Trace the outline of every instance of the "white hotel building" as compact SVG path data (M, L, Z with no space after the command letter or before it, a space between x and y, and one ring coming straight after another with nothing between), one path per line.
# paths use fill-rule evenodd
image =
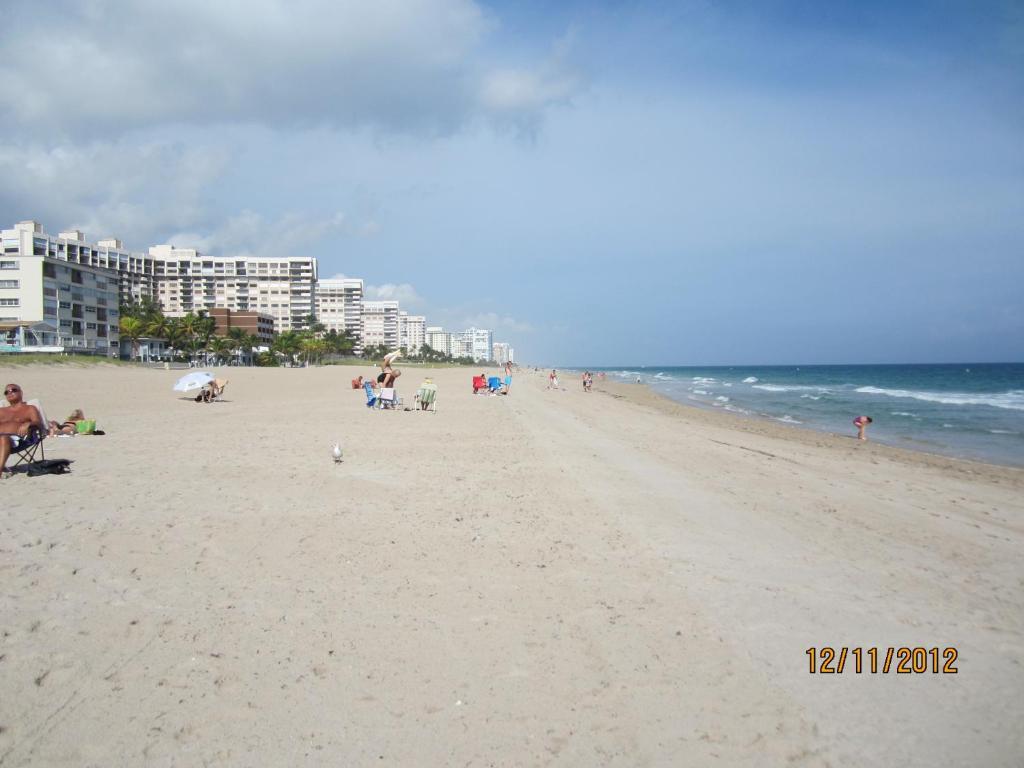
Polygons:
M354 349L356 354L361 354L363 347L363 306L364 284L362 279L354 278L320 279L315 287L316 314L318 322L325 326L326 331L348 332L358 341Z
M58 237L48 236L37 222L25 221L2 231L3 254L0 258L0 351L21 352L37 351L58 352L66 351L115 357L119 355L119 279L117 270L100 265L97 251L90 246L80 246L80 233L63 233Z
M383 345L390 350L399 348L400 337L399 332L399 301L363 301L363 346L378 345Z
M503 365L507 363L514 363L514 350L508 343L502 342L494 342L492 348L493 353L492 358L495 363L499 365Z
M194 249L180 248L168 245L150 247L149 252L155 261L155 273L158 283L158 298L167 316L180 317L189 313L221 307L236 311L256 311L273 317L275 332L307 328L309 317L315 314L315 288L317 281L317 260L311 257L212 257L201 254Z
M399 336L401 348L412 354L418 354L426 339L426 316L410 316L406 311L399 311Z

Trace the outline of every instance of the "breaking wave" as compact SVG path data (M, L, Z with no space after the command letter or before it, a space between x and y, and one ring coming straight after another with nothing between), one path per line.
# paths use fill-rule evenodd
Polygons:
M979 405L1005 409L1024 411L1024 390L1012 390L1002 393L964 393L952 392L944 393L924 391L880 388L871 386L866 386L855 389L857 393L887 396L897 398L913 399L950 405Z

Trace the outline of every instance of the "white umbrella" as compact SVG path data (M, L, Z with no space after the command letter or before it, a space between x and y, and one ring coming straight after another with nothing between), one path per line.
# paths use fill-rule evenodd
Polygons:
M173 387L173 391L186 392L196 389L200 389L214 379L213 374L203 371L188 374L179 379Z

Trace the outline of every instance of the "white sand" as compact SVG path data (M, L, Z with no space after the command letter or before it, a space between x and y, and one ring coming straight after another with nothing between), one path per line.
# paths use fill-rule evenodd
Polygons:
M631 386L547 392L542 375L518 375L511 397L473 397L468 369L437 372L440 413L369 412L347 382L359 369L228 370L227 402L204 406L179 399L169 390L180 370L0 368L59 420L79 406L109 434L48 440L47 456L74 459L72 475L0 480L0 766L224 765L843 765L1022 765L1024 709L1024 472L921 455L674 406ZM825 645L958 647L957 675L808 675L806 648ZM410 400L420 375L407 366L401 389ZM345 463L335 466L329 452L336 439L345 446Z

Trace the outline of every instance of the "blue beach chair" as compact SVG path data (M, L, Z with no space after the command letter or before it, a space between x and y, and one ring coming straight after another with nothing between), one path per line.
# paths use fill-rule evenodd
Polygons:
M377 397L374 393L372 381L365 381L363 385L364 390L367 396L367 401L366 406L369 408L373 408L377 401Z

